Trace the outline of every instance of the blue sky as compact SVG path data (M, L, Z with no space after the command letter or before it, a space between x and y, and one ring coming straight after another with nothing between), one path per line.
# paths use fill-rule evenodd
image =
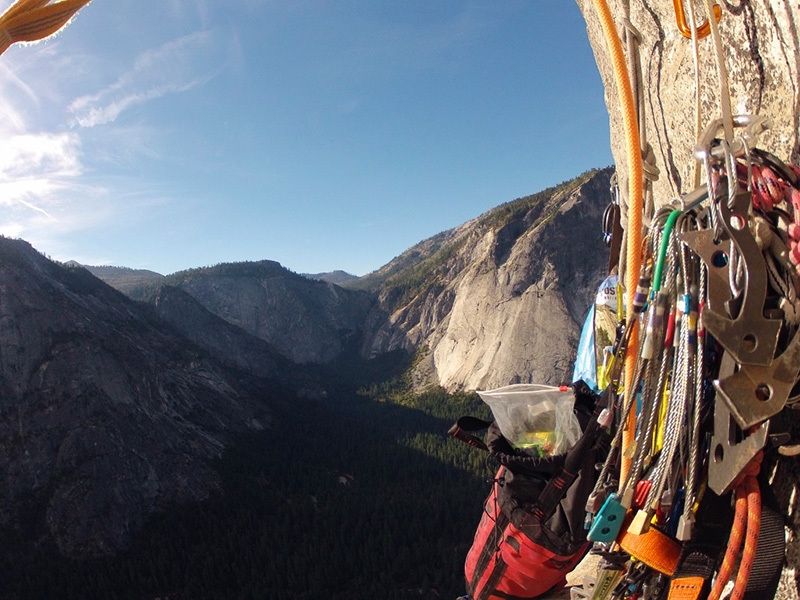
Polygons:
M37 44L12 46L0 59L0 234L24 239L55 260L149 269L163 273L231 261L272 259L299 273L341 269L360 275L375 270L417 242L462 223L495 206L568 179L588 169L612 164L602 87L577 5L566 0L397 0L158 0L93 0L58 36ZM0 0L2 11L12 2Z

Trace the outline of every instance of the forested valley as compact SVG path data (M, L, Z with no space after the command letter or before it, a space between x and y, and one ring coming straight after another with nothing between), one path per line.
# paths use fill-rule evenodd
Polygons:
M147 600L258 599L355 599L454 598L464 593L463 565L494 469L485 454L447 436L448 427L462 414L490 415L476 394L449 394L438 388L414 396L397 372L354 365L338 365L359 374L358 381L331 372L328 398L317 400L281 399L265 388L264 401L273 404L274 423L264 431L238 438L215 465L221 479L220 490L204 502L172 507L156 515L132 541L128 551L119 556L83 561L66 560L48 543L28 544L43 523L44 509L31 499L29 530L3 531L0 597L9 599L58 598Z

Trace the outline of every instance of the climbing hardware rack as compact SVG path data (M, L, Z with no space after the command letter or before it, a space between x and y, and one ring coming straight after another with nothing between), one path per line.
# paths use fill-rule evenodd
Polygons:
M651 214L647 209L647 173L658 175L657 167L643 168L642 156L647 156L634 90L637 66L629 67L606 0L594 0L613 66L626 138L627 166L627 219L622 267L627 299L607 375L610 401L602 420L614 434L612 448L586 506L588 536L601 560L595 577L572 589L573 599L718 599L729 593L733 599L774 597L785 553L783 525L762 466L773 452L792 453L781 424L783 412L800 405L800 168L779 159L759 144L771 123L760 115L731 115L719 33L720 7L706 0L706 19L699 28L688 2L674 1L678 29L693 40L711 34L717 51L721 115L697 133L695 190L674 199L656 199ZM625 14L626 39L642 40Z

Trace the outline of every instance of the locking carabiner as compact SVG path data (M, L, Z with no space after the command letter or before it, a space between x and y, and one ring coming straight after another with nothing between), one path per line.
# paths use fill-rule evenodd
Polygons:
M678 28L682 35L690 39L692 36L692 32L687 22L683 4L683 0L673 0ZM707 20L696 28L698 38L704 38L710 34L710 24ZM718 4L713 4L713 10L717 24L721 19L721 10Z

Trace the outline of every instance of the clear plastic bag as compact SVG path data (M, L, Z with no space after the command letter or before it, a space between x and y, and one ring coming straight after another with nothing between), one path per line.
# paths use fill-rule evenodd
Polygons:
M538 384L515 384L492 390L478 392L483 401L488 404L500 430L512 446L532 456L544 457L563 453L569 450L582 435L580 424L574 412L574 396L570 387L557 387Z

